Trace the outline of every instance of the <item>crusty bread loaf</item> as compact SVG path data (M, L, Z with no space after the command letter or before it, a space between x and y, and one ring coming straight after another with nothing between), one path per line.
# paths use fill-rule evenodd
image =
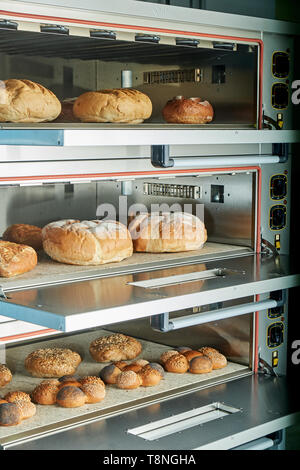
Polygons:
M105 221L97 220L81 222L77 220L70 219L50 223L43 228L42 233L44 251L53 259L59 262L78 265L99 265L112 262L117 262L132 255L133 250L132 241L129 232L125 226L115 221Z
M125 89L108 89L96 91L86 92L79 96L74 104L73 109L74 116L85 122L107 122L130 123L139 123L151 116L152 110L152 103L149 97L140 91L133 89L123 88Z
M203 124L211 122L213 118L214 114L213 108L211 104L207 101L202 101L199 97L186 98L182 96L178 96L167 102L162 111L163 117L165 121L169 123L190 124Z
M132 337L122 334L117 333L106 336L100 337L92 341L89 348L90 353L94 360L98 362L102 362L119 361L137 358L136 357L140 354L142 350L142 346L140 342L136 339Z
M45 348L43 349L38 349L30 353L24 360L25 369L35 377L60 377L66 375L73 375L81 361L81 357L78 353L67 348Z
M31 270L36 266L37 262L37 253L32 247L25 245L2 240L0 240L0 277L10 277L21 274Z
M13 224L5 230L2 236L3 240L26 245L30 246L36 250L40 250L42 247L42 229L36 226L27 224Z
M49 90L40 84L24 79L9 79L0 82L0 122L32 123L36 122L53 121L60 114L61 108L60 100Z
M180 252L201 249L207 238L207 233L204 225L198 217L188 213L180 212L170 213L166 212L161 214L155 213L151 214L143 213L133 218L129 224L129 230L133 241L134 251L141 252L151 252L155 253L170 252Z

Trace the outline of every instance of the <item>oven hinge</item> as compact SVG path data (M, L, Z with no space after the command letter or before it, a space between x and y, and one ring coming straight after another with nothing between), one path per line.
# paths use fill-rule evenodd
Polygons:
M269 364L263 359L259 356L258 361L258 373L260 374L269 375L273 376L278 377L278 375L271 366L270 364Z

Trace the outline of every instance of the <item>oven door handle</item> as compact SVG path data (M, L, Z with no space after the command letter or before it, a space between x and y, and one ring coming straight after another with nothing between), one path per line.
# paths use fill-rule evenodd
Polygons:
M164 313L152 316L150 322L153 329L163 332L168 332L174 330L188 327L225 319L250 313L282 306L283 300L266 299L261 301L253 302L248 303L236 306L217 309L202 313L183 316L169 320L169 312Z
M266 164L283 163L287 161L287 152L280 153L280 151L276 154L261 154L253 155L231 156L191 157L182 157L170 158L168 145L153 145L151 148L151 162L153 166L161 168L209 168L222 167L255 165Z

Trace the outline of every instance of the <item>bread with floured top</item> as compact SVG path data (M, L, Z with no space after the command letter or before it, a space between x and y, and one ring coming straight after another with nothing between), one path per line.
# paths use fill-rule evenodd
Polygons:
M69 264L80 265L99 265L112 262L118 262L132 255L133 251L132 240L126 226L116 221L102 220L81 221L72 219L51 222L43 228L42 232L43 246L44 250L50 257L56 261Z

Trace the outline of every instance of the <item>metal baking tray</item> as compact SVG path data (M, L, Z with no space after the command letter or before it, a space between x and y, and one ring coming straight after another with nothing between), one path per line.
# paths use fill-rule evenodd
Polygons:
M160 402L172 396L176 396L211 385L247 375L252 373L247 366L229 362L227 366L223 369L213 371L208 374L197 375L188 373L182 374L166 373L165 378L155 387L143 387L133 390L122 390L113 385L106 385L106 395L104 401L94 404L88 404L78 408L67 409L56 405L37 405L37 411L35 417L22 421L19 425L11 427L0 427L0 446L5 447L28 441L64 430L71 429L81 424L91 422L138 408L146 404ZM78 352L83 360L76 372L77 376L98 375L100 370L107 364L94 362L89 353L89 346L92 339L110 334L108 330L96 330L65 337L61 337L40 342L7 348L6 353L6 362L13 374L12 382L1 389L1 397L10 391L19 390L30 393L37 384L41 382L42 378L33 377L24 369L24 359L32 351L39 348L54 347L70 348ZM143 348L139 357L154 362L158 362L160 355L171 347L147 341L140 340Z

